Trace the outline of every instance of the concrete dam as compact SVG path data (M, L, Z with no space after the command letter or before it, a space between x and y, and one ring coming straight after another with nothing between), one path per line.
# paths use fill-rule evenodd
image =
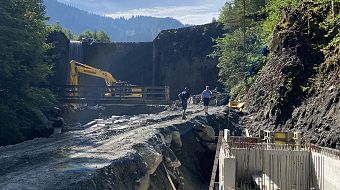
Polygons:
M164 30L151 42L127 43L100 43L78 42L70 41L63 33L55 33L49 36L49 41L54 44L53 54L60 55L54 58L56 70L55 76L51 78L52 84L59 85L68 85L68 78L69 64L70 58L80 62L109 72L119 80L126 81L139 86L170 86L170 95L172 99L177 98L177 94L185 87L189 87L193 94L199 94L207 84L215 89L218 79L218 70L217 66L218 60L207 56L213 52L214 39L223 36L224 31L222 26L217 23L211 23L209 24L178 29ZM101 79L85 76L80 76L80 84L95 85L105 85Z

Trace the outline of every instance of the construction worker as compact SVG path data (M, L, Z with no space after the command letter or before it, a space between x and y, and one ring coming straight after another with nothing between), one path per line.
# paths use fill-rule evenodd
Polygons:
M183 110L182 119L186 119L186 111L188 103L188 100L190 96L189 90L186 86L184 90L184 91L181 92L178 96L181 101L181 103Z
M209 86L206 86L206 88L201 94L201 100L203 101L204 107L204 111L207 116L208 114L208 108L210 100L212 93L209 89Z

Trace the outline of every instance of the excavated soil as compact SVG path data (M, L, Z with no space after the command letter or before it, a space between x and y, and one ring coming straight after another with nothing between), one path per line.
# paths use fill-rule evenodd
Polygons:
M202 111L202 107L196 106L191 106L187 120L182 120L180 110L173 108L157 114L143 114L132 116L115 116L105 119L99 119L70 131L48 138L41 138L28 141L15 145L0 147L0 189L12 190L23 189L73 189L115 189L119 190L136 189L173 189L166 174L168 173L177 189L194 190L207 189L216 143L215 134L219 129L228 128L238 134L242 133L233 120L228 121L224 106L211 108L212 115L205 116Z

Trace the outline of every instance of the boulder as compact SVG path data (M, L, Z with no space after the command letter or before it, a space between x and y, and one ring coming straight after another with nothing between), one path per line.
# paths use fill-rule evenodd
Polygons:
M162 155L158 152L151 146L143 145L145 146L140 146L135 148L138 150L138 154L142 157L143 161L146 163L147 171L148 174L153 174L156 170L159 165L162 161L163 159Z
M195 125L193 128L194 132L198 137L201 141L206 141L211 142L215 141L215 133L214 129L210 126L206 125Z
M171 133L172 139L172 143L171 141L172 146L176 149L181 149L182 146L181 135L179 131L174 131Z
M163 144L159 145L155 148L163 155L165 165L169 168L173 168L171 169L177 168L182 165L181 164L181 163L175 155L173 151L167 146Z

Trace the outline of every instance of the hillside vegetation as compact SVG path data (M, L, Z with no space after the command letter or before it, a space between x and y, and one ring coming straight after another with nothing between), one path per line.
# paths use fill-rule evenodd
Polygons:
M0 64L1 62L0 72L0 145L17 143L37 136L45 136L51 125L44 113L53 105L54 99L51 94L47 89L38 88L34 87L46 83L46 78L52 71L52 65L46 55L49 45L45 43L47 31L45 26L47 21L44 15L44 8L43 3L39 0L2 0L0 3Z
M184 27L182 23L175 19L171 18L158 18L146 16L138 16L127 19L123 18L118 18L114 19L89 13L85 11L78 9L68 5L63 4L55 0L43 0L46 7L46 14L49 18L49 23L52 24L59 23L62 27L70 30L73 34L78 35L88 30L95 31L103 31L109 35L112 41L117 42L135 42L152 41L158 34L161 30L170 29L174 29Z
M243 1L236 0L231 5L227 3L222 12L220 20L231 32L225 35L225 37L217 40L215 55L219 56L220 61L219 65L221 81L225 84L227 90L237 99L245 101L248 113L243 119L242 124L256 134L260 129L301 131L306 141L334 148L340 149L340 42L340 17L339 13L340 7L340 0L318 0L312 1L306 0L302 1L296 0L266 0L262 2L250 0L246 1L246 5L251 5L251 10L246 9L245 35L243 35L243 25L236 25L243 21ZM269 54L262 55L261 48L268 44Z
M281 20L283 14L287 11L298 7L302 5L308 3L308 1L292 0L262 0L258 1L250 0L245 0L245 7L242 0L235 0L226 3L221 12L219 20L228 31L224 37L216 40L215 50L211 56L219 57L220 80L225 86L227 91L233 96L244 93L249 87L256 77L256 73L263 67L268 60L267 52L270 49L272 37L274 30ZM332 44L338 43L336 36L336 31L330 26L339 24L337 20L338 16L330 12L322 19L326 19L321 23L324 29L327 42L322 41L313 48L325 48ZM330 11L332 5L332 0L321 0L317 1L313 1L314 5L320 9L328 5L328 11ZM338 0L333 1L337 9Z

